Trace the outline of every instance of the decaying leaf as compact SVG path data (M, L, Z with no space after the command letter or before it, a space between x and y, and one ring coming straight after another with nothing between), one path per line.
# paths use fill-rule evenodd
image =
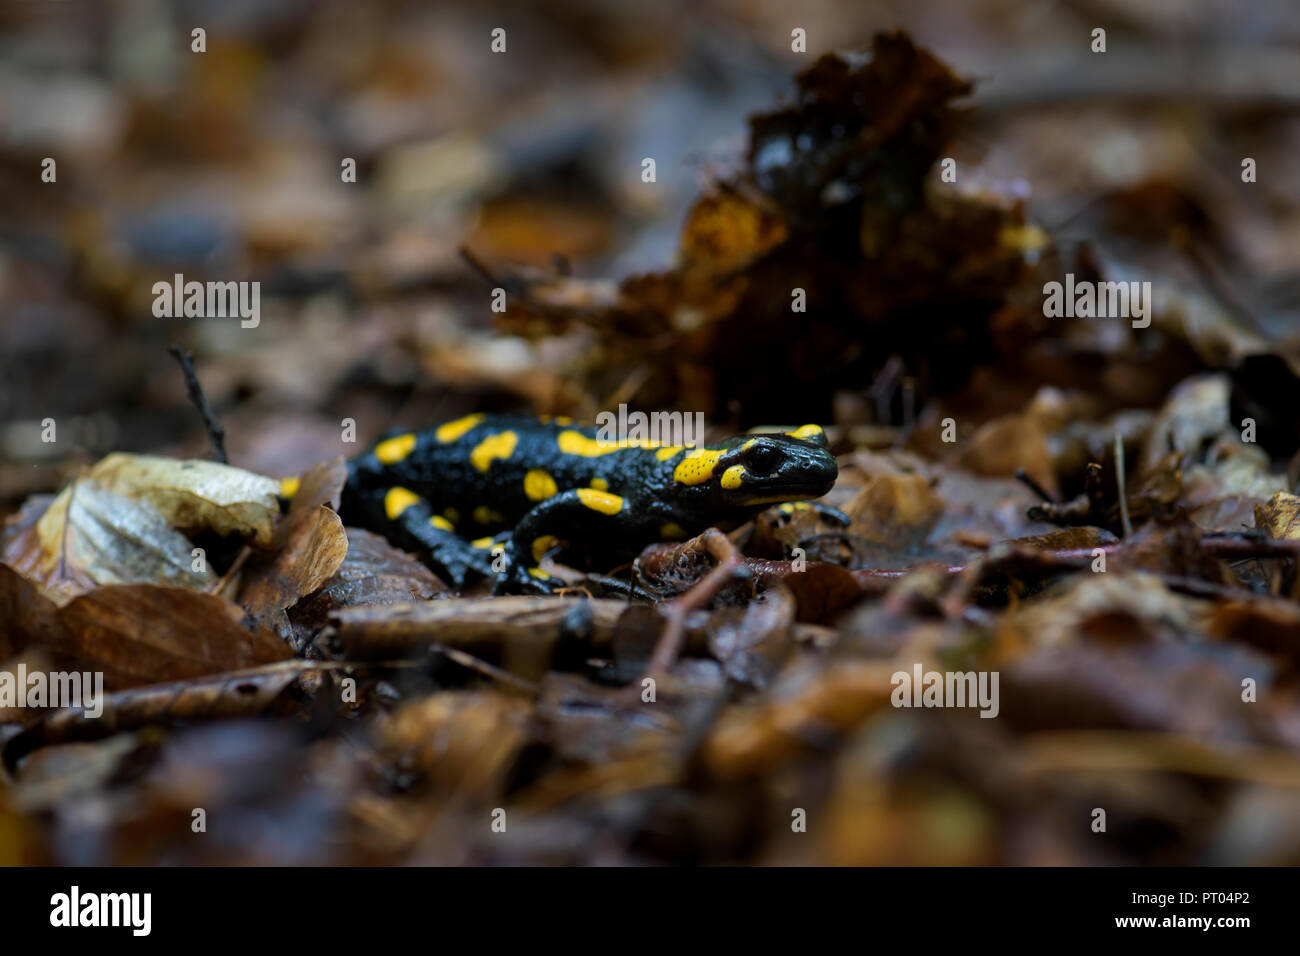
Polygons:
M295 604L302 596L315 592L339 570L348 550L348 538L336 512L339 496L346 474L342 458L333 462L317 466L303 476L286 518L277 534L282 543L270 560L254 566L248 573L248 583L240 594L239 601L254 618L267 618Z
M1300 540L1300 497L1284 492L1276 492L1265 504L1255 504L1255 525L1273 538L1283 540Z
M16 572L0 564L0 617L8 622L9 640L17 651L33 646L53 655L65 669L103 672L106 686L115 689L213 674L288 658L288 647L266 631L251 631L243 626L244 611L237 605L217 595L185 589L143 584L108 585L78 596L63 606L56 606Z
M980 428L963 447L962 462L979 475L1011 477L1019 471L1026 473L1052 495L1059 494L1059 487L1046 435L1036 417L1031 415L1011 415L988 423Z
M221 535L238 535L249 538L257 547L268 547L279 508L276 497L280 485L275 480L226 465L200 460L177 460L159 457L116 453L108 456L91 468L86 477L112 492L148 502L175 528L185 532L205 530Z
M238 534L263 547L271 546L273 526L278 515L275 481L232 467L201 461L183 461L113 453L61 491L36 522L8 540L1 559L41 587L48 597L61 604L100 585L138 583L197 588L208 587L217 579L202 551L197 551L189 535L204 531L222 535Z
M177 530L150 503L117 494L88 479L78 479L58 496L34 526L11 541L4 553L4 562L40 586L45 594L61 604L100 585L146 582L193 588L208 587L216 578L206 562L195 562L192 542Z
M451 864L1100 865L1300 862L1300 336L1300 191L1275 175L1293 159L1295 94L1240 65L1260 21L1287 35L1281 0L1234 20L1187 12L1220 69L1182 90L1161 13L1125 8L1122 58L1083 70L1077 4L1036 6L1032 31L1074 41L1028 60L1006 2L972 4L980 57L999 69L974 83L901 32L805 60L786 97L748 120L724 110L780 86L788 25L778 4L711 4L708 43L674 34L690 18L587 3L578 17L522 8L510 58L455 55L482 43L480 17L337 17L339 0L320 0L241 20L196 70L166 70L166 96L99 56L63 56L63 79L98 107L72 111L23 57L0 70L0 103L37 106L42 155L95 158L60 171L76 188L34 191L0 175L7 229L27 242L14 272L0 256L0 509L0 864ZM746 458L740 481L683 487L659 453L592 460L618 511L552 528L568 568L536 558L562 594L500 596L490 576L454 593L342 491L350 455L386 433L418 435L375 450L466 539L497 532L478 516L501 506L494 468L458 467L427 427L496 410L584 422L626 404L629 411L704 414L706 445L754 427L785 433L816 422L839 466L839 481L816 503ZM263 323L150 321L152 284L183 270L199 279L247 276L265 282ZM115 5L97 18L6 18L18 44L96 51L106 36L168 33L153 4ZM103 673L103 715L16 693L11 674ZM154 374L162 334L196 351L185 380L214 456L247 468L116 452L121 447L190 455L205 438L176 386ZM31 169L33 128L0 140L0 169ZM423 478L466 483L474 513L447 513ZM520 428L513 452L552 476L555 448ZM1052 283L1064 284L1113 309L1056 308ZM600 553L635 529L649 536L634 563ZM873 10L841 4L844 37L871 29ZM926 4L899 13L952 50ZM361 163L359 186L338 189L339 156ZM1261 181L1236 188L1236 159L1250 156ZM265 474L301 476L289 503ZM270 63L277 82L248 82Z
M897 567L910 564L923 555L924 546L943 513L944 504L922 475L881 475L871 478L856 498L843 508L851 519L850 534L873 547L872 565Z
M324 626L329 613L342 608L397 604L426 600L447 593L445 585L423 564L410 555L395 548L379 535L361 529L347 528L347 553L334 574L294 606L292 617L304 625L318 630Z
M491 799L500 797L506 772L526 740L526 706L518 699L488 691L473 693L438 693L400 709L382 726L383 748L391 752L406 770L420 774L429 785L450 791L460 799Z
M67 708L44 715L21 733L9 739L3 748L5 764L12 766L24 755L37 747L98 739L124 731L152 725L169 725L189 721L205 721L257 716L263 713L289 688L305 675L329 666L307 661L285 661L256 668L224 672L214 676L160 684L151 684L107 694L95 704L97 713L87 713L87 708Z
M775 688L772 698L760 706L734 709L721 721L708 740L704 753L711 771L725 779L748 776L781 763L817 746L818 740L849 731L881 707L888 706L893 668L889 664L841 664L834 672L798 680L794 674Z

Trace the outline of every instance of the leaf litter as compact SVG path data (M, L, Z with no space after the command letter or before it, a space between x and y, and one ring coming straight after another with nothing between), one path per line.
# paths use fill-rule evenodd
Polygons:
M1293 799L1300 784L1300 627L1294 406L1300 362L1274 315L1250 326L1170 250L1172 233L1209 256L1230 242L1176 179L1108 191L1071 228L1090 228L1090 244L1059 237L1015 189L948 187L935 170L970 122L972 84L903 33L890 33L858 53L822 56L798 75L792 101L750 118L748 148L690 204L672 268L610 280L506 258L553 241L576 251L609 241L564 198L496 201L464 251L471 265L519 301L487 337L442 329L455 297L429 307L431 337L383 311L443 280L411 262L455 262L454 250L408 231L338 273L377 315L364 351L383 387L401 391L407 353L450 390L403 413L458 412L492 404L584 417L615 405L703 409L718 430L824 421L842 473L823 508L775 507L736 531L649 546L630 567L559 568L574 585L557 598L456 594L416 559L337 515L343 463L324 454L271 462L256 446L257 414L238 409L227 427L236 458L304 476L291 506L280 507L277 480L253 470L191 459L112 453L68 476L57 496L32 496L6 523L0 567L0 665L104 673L103 716L49 708L3 710L0 863L833 863L837 864L1256 863L1300 860ZM1101 280L1138 275L1160 287L1149 332L1093 319L1044 319L1041 284L1067 270ZM998 674L994 720L968 708L898 707L898 677L920 671ZM260 359L232 354L208 370L223 400L265 374ZM321 343L321 393L304 378L284 387L320 401L345 385L347 360ZM254 239L270 257L311 245L258 219ZM199 805L233 823L193 840L190 812ZM805 840L790 828L795 808L817 821ZM377 142L392 177L402 177L397 148ZM1088 827L1094 806L1108 808L1107 834ZM807 311L792 321L791 288L802 291ZM304 320L329 340L328 311ZM490 159L490 145L455 144ZM490 190L488 179L446 189Z

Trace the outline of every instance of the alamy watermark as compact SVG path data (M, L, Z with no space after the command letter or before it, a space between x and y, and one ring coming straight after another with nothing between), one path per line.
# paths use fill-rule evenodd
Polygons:
M52 708L81 708L85 717L95 720L102 715L104 698L104 672L60 672L28 671L25 664L20 663L15 672L0 670L0 709L23 708L41 709Z
M71 885L69 893L56 893L51 898L50 925L56 927L130 927L134 936L140 937L151 935L152 894L147 892L117 893L81 892L79 885Z
M1076 281L1073 273L1067 273L1064 283L1056 281L1047 282L1043 287L1044 300L1043 313L1045 317L1054 318L1066 317L1095 318L1131 318L1132 328L1147 328L1151 322L1151 306L1152 294L1150 281L1131 281L1095 282L1088 280Z
M980 708L980 718L995 718L1000 711L999 694L999 671L942 672L934 671L923 672L921 663L915 663L912 672L896 670L891 677L891 683L895 688L891 694L891 704L897 708L923 707L928 708Z
M256 328L260 323L260 281L207 281L185 281L183 274L176 272L172 282L160 281L151 286L154 299L152 308L153 316L161 318L212 318L239 317L241 328Z
M703 444L705 425L704 413L660 412L649 413L634 411L629 413L625 403L619 405L617 413L604 410L595 416L598 432L596 440L601 444L620 447L653 445L693 447Z

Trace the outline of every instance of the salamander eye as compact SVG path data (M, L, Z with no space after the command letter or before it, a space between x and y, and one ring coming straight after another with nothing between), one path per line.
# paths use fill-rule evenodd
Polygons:
M757 444L742 452L742 462L748 472L756 476L764 476L770 474L778 465L781 457L780 452L770 444Z

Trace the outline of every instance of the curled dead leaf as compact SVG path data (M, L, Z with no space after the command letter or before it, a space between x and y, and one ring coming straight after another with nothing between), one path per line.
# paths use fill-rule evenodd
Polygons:
M170 525L166 518L148 502L126 497L87 479L78 479L61 492L35 525L13 539L3 554L4 561L39 586L47 596L61 604L100 585L146 582L181 587L203 588L216 578L206 564L196 566L192 555L193 543Z
M103 586L58 607L15 570L0 564L0 616L13 649L37 648L50 654L66 669L104 672L105 686L113 689L200 676L282 660L290 656L288 648L271 633L244 628L244 609L221 596L187 589L141 584Z
M346 470L341 458L314 467L304 475L287 517L275 534L275 542L281 546L269 560L257 561L246 572L246 583L238 600L254 617L261 618L274 614L294 605L302 596L315 592L340 569L348 550L348 539L341 521L335 512L341 488L346 477Z
M1300 496L1278 491L1265 504L1255 504L1255 526L1264 531L1272 538L1280 540L1293 540L1300 539Z
M87 477L103 487L118 494L148 502L175 528L183 531L208 530L222 536L234 534L249 538L259 547L269 547L279 508L277 498L279 483L273 479L230 466L202 460L179 460L154 456L115 453L106 457L89 470Z

